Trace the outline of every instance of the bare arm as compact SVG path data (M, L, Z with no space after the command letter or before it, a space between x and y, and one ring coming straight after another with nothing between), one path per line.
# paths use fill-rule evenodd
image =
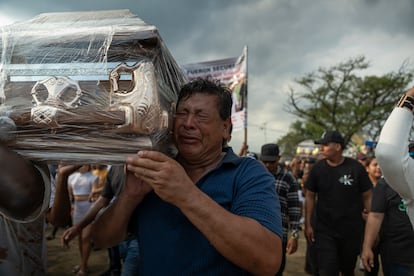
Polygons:
M52 225L60 227L65 227L70 218L71 205L70 198L67 185L68 176L79 168L79 166L67 165L69 166L59 166L56 176L56 185L55 198L52 206L46 214L47 219Z
M315 200L316 196L314 192L307 190L306 189L305 209L305 235L308 242L312 243L315 241L314 236L313 228L311 222L312 215L314 211Z
M61 239L61 243L64 248L68 248L69 246L69 242L80 233L81 230L92 222L95 218L101 209L108 205L109 201L106 197L100 196L94 203L82 219L77 225L74 225L65 231L62 235Z
M248 146L245 142L243 142L241 147L238 153L239 156L245 156L247 154Z
M362 252L361 254L361 258L363 262L365 268L369 273L374 265L374 255L372 250L378 238L378 236L384 216L384 213L369 212L365 228L365 232Z
M74 196L72 187L69 185L68 184L67 188L69 196L70 203L71 202L75 201L74 200Z
M92 224L92 228L91 232L93 241L98 247L105 248L115 245L124 240L127 235L129 221L133 211L151 189L151 187L146 184L141 180L135 177L134 174L127 172L126 179L125 188L110 206L100 215L96 219Z
M89 197L89 201L92 202L96 201L98 193L100 193L102 189L99 189L99 177L97 177L95 181L92 184L91 193L90 191Z
M370 189L368 190L362 194L362 197L364 208L367 212L370 212L371 207L372 193L372 189Z
M94 220L100 211L109 204L109 199L105 197L101 196L94 202L94 203L82 219L77 225L80 229L82 229L94 221Z
M43 178L38 170L28 161L13 151L0 144L0 211L11 218L23 220L35 213L38 209L40 211L44 197L45 190Z

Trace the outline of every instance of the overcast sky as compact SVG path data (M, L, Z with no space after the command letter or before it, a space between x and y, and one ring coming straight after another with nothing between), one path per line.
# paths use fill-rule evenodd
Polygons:
M288 88L294 84L294 79L316 70L320 67L329 67L352 57L364 55L371 64L368 73L378 75L398 70L404 61L414 62L414 1L410 0L301 0L206 0L72 0L68 1L40 0L35 1L19 0L0 0L0 24L29 19L41 13L67 11L83 11L117 9L128 9L149 24L156 26L170 51L179 64L184 64L240 56L244 46L248 45L248 76L249 80L248 113L248 143L251 151L260 152L261 144L273 142L286 133L291 122L295 120L294 116L286 112ZM241 132L234 133L230 144L237 153L245 134Z

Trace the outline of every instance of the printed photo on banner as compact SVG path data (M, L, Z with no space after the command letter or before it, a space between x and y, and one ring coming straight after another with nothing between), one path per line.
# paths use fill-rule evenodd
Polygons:
M187 64L182 66L184 73L189 81L200 77L205 78L209 77L219 80L230 88L232 92L233 103L232 110L233 131L237 131L247 127L247 51L247 47L244 47L242 55L238 57L217 60L202 62Z

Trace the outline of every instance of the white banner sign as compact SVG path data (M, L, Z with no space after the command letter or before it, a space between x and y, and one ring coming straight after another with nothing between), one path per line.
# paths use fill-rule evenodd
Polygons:
M209 77L220 80L220 81L231 89L233 99L232 114L233 132L247 128L247 47L245 47L241 56L237 57L211 61L183 65L182 68L189 81L198 78L205 78Z

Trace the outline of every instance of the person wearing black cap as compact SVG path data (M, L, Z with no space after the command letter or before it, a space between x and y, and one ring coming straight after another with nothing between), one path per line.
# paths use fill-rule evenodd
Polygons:
M413 124L414 114L414 87L412 87L402 96L386 121L381 131L378 143L376 147L376 154L378 162L383 172L384 177L389 185L404 199L407 213L414 228L414 160L409 158L409 154L406 149L409 145L409 140L410 134Z
M299 227L299 223L301 216L300 204L298 197L298 186L292 175L283 170L279 164L280 155L279 152L279 148L277 144L270 143L262 146L260 159L264 164L268 170L275 178L275 185L276 191L279 196L282 217L283 239L283 246L282 263L277 275L283 275L286 259L286 254L292 254L296 252L298 247Z
M327 131L314 144L319 144L323 158L313 166L305 183L306 192L305 209L305 233L307 240L315 245L319 275L323 276L338 275L340 271L344 275L354 275L355 264L359 253L363 237L364 220L362 215L364 210L369 211L371 203L372 186L367 173L363 165L353 158L342 156L345 144L343 136L337 131ZM311 216L316 208L316 219L311 223Z

